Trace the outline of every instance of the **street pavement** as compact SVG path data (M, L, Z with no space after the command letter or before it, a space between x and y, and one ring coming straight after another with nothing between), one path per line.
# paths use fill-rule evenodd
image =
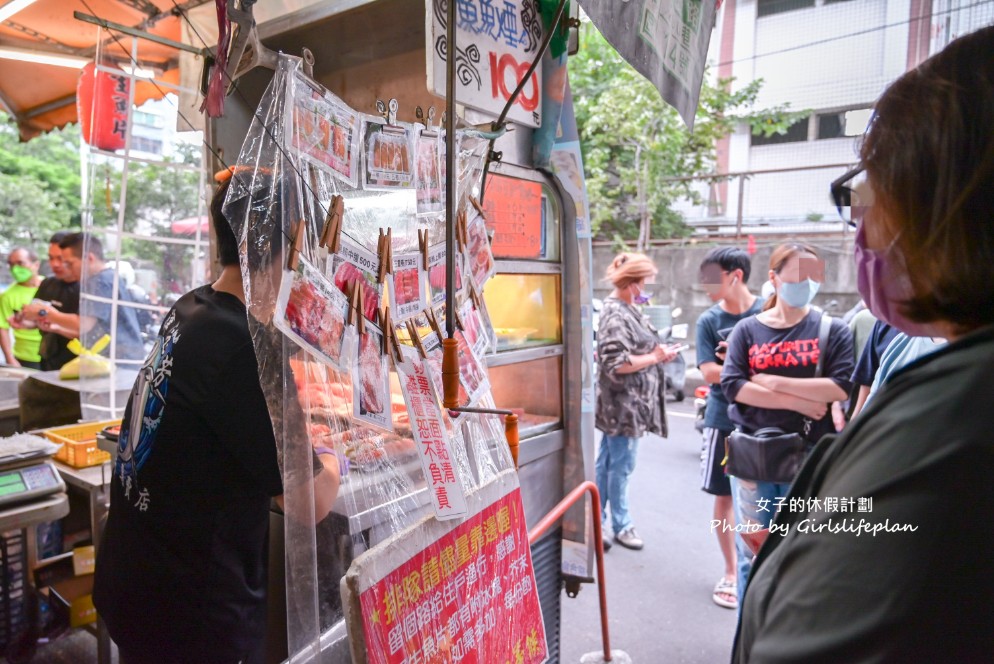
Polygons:
M711 590L723 573L723 564L715 536L709 531L714 499L699 489L701 435L693 428L693 400L690 396L683 403L668 402L669 439L650 436L641 442L636 467L630 485L630 502L633 519L646 548L635 552L615 544L605 557L611 648L625 651L636 664L724 664L729 661L737 613L712 603ZM577 598L562 597L561 663L577 664L583 654L601 650L598 590L595 584L584 584Z

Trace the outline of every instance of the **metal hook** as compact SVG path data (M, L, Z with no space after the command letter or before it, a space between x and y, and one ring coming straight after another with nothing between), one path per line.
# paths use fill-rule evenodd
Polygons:
M311 79L314 79L313 71L315 63L315 57L309 48L305 47L302 49L303 69L306 76Z

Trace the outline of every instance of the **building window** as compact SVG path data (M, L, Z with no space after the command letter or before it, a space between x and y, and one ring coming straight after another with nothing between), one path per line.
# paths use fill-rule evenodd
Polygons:
M136 124L156 128L160 128L164 127L164 119L160 116L154 114L141 111L134 111L133 116L134 121Z
M751 135L751 141L752 146L756 146L769 145L807 141L808 137L809 118L804 118L791 125L784 134L773 134L769 136L759 135Z
M163 144L162 141L140 136L132 136L132 141L131 150L149 153L158 155L162 153Z
M802 9L815 7L815 0L758 0L757 9L757 17L761 17Z
M859 136L864 133L872 114L872 109L864 108L828 113L817 114L817 139L827 139L853 137Z

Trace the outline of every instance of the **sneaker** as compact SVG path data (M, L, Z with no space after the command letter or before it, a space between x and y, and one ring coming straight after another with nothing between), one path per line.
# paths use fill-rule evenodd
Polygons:
M643 540L638 535L633 526L629 526L616 535L614 539L624 547L635 550L639 550L643 548L644 544Z
M613 545L611 541L608 536L604 535L602 539L603 550L605 553L609 551Z

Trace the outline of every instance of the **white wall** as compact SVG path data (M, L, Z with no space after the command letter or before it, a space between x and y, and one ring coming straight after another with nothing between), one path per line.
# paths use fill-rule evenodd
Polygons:
M761 108L788 104L792 110L830 111L870 106L890 82L904 71L907 59L910 0L852 0L757 17L757 0L740 0L736 6L733 74L739 87L759 77L764 80L756 105ZM838 168L782 174L758 175L746 181L743 204L745 221L798 222L821 215L827 220L836 218L828 193L830 181L845 170ZM857 162L857 139L844 138L752 147L748 129L744 127L732 137L729 148L729 171L738 172ZM738 182L729 182L725 217L735 219L738 201Z

